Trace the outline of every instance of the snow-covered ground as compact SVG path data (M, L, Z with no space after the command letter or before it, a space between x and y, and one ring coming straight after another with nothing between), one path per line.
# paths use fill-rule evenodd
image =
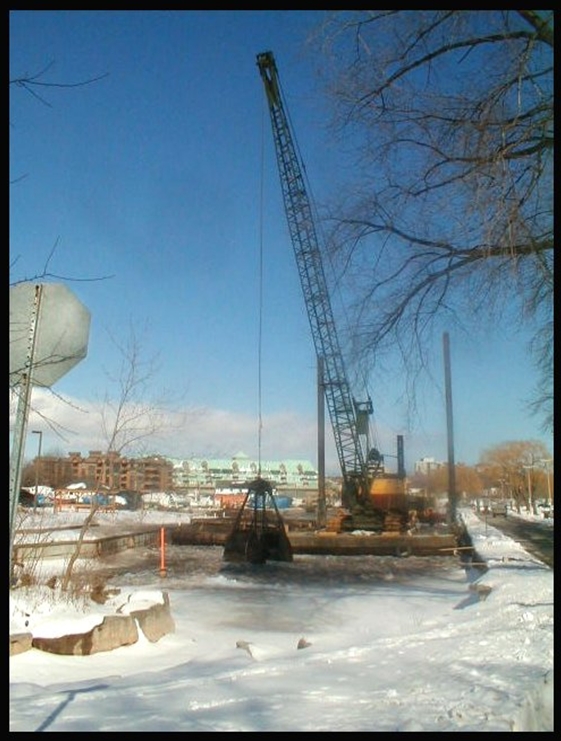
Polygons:
M176 630L153 644L143 639L133 646L85 657L57 656L34 649L10 658L10 731L188 731L196 732L503 731L553 731L553 571L467 509L461 512L479 555L487 562L487 571L463 567L456 557L425 558L296 556L293 563L269 563L257 566L224 563L220 547L184 547L164 579L155 568L134 568L111 579L110 584L122 591L102 607L38 597L35 590L11 590L10 630L30 630L35 634L78 632L133 596L137 599L152 598L163 590L168 591Z

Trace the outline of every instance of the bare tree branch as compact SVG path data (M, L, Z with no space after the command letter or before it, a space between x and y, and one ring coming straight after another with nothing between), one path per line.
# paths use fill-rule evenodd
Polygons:
M26 277L16 280L10 282L10 285L17 285L21 283L36 282L40 282L46 279L52 279L67 282L94 282L111 279L116 276L111 274L94 277L73 277L62 274L55 273L49 270L49 266L54 256L59 243L59 238L57 238L50 251L45 261L45 263L41 271L30 277ZM10 270L15 266L20 256L16 256L10 263Z
M328 50L337 61L339 75L331 89L337 110L334 122L345 143L356 142L355 182L338 191L344 196L329 209L331 255L342 283L351 291L353 320L350 330L357 362L370 366L397 347L402 350L404 366L413 377L428 364L427 350L431 334L450 322L476 334L482 326L505 326L508 321L522 322L534 338L529 348L541 378L531 408L543 417L548 428L553 419L551 390L553 331L553 11L414 11L338 11L324 32Z
M9 84L24 90L45 105L51 108L51 105L45 98L38 94L37 89L55 88L60 89L70 89L87 86L107 77L108 73L84 80L72 83L64 82L51 82L45 81L41 78L47 73L54 63L50 62L45 68L35 75L18 77L10 80Z
M131 324L128 337L123 340L112 337L119 363L117 375L107 375L112 387L106 393L103 401L101 413L101 424L107 452L121 453L126 450L138 451L139 442L146 440L154 440L163 426L172 424L169 409L177 404L177 399L172 405L171 396L165 389L159 395L154 393L154 378L158 372L157 357L145 358L141 341L135 328Z

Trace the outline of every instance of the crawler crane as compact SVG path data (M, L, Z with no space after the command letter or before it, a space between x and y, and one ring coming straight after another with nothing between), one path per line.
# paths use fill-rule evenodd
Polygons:
M342 503L348 513L339 520L342 530L359 529L377 531L391 530L402 531L407 527L409 504L405 491L405 477L402 436L397 438L397 475L385 472L383 458L375 448L368 450L367 434L368 418L372 413L372 401L356 402L351 392L339 343L326 281L313 213L282 98L277 69L273 54L269 51L257 55L257 63L264 85L269 111L286 216L317 357L321 358L324 371L323 385L343 480Z

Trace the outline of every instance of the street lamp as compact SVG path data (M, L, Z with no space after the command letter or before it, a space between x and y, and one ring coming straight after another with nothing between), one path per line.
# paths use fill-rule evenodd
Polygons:
M553 459L541 459L541 463L545 465L547 481L548 501L548 505L551 510L552 498L551 483L550 474L551 470L550 469L549 464L553 462Z
M530 514L534 514L533 500L532 493L532 483L531 472L535 467L534 463L528 465L524 465L523 468L527 470L528 492L528 502L529 506Z
M500 480L499 478L499 482L501 490L501 499L504 503L505 497L505 480L506 479L502 478Z
M37 459L35 467L35 487L34 508L34 512L36 511L38 494L39 463L39 460L41 456L42 442L42 431L36 430L32 430L32 434L36 434L39 436L38 441L38 452Z

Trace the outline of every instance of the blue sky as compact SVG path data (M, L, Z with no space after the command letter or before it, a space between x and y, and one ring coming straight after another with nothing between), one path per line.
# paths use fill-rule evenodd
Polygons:
M49 105L11 85L10 95L10 282L32 278L41 272L55 244L48 270L62 278L92 314L88 357L53 386L53 392L35 393L35 404L65 429L62 439L41 419L32 415L29 429L44 429L44 451L90 450L101 446L95 408L108 389L117 361L110 334L125 342L131 324L137 328L146 357L160 356L152 387L165 393L183 415L181 426L171 425L151 447L173 456L206 455L229 457L241 451L258 456L260 412L262 458L304 458L317 464L315 363L314 350L286 224L262 83L255 56L266 49L274 52L298 141L317 202L327 199L337 187L337 166L341 160L326 129L330 112L316 73L322 60L307 42L324 17L324 11L10 11L10 78L40 74L42 82L76 83L103 76L98 82L70 89L44 88L37 91ZM456 462L475 463L483 449L509 440L538 439L552 445L523 406L536 381L523 336L490 335L470 342L450 331ZM436 378L423 387L421 419L409 430L401 401L406 382L398 376L371 378L369 390L374 403L376 440L383 453L394 454L396 436L403 433L408 471L419 456L447 459L442 345L434 346ZM338 469L328 430L328 470ZM261 287L263 334L259 345L259 312ZM264 281L260 284L261 246Z

